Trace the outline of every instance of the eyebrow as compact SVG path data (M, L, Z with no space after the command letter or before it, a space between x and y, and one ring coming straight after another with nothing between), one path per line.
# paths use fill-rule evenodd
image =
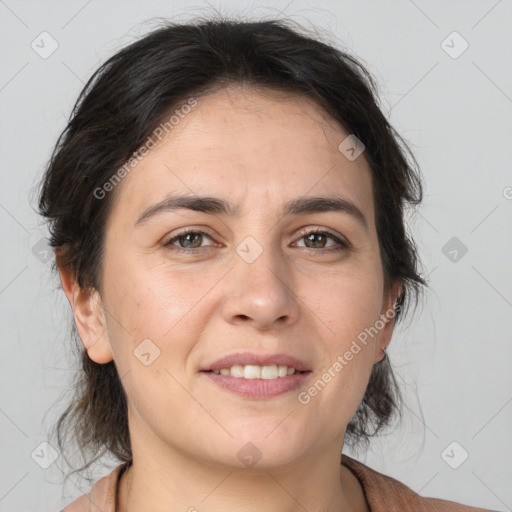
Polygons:
M239 216L241 207L232 205L224 199L209 196L185 195L176 195L168 197L144 210L136 222L135 226L141 225L151 217L164 212L172 212L181 209L187 209L208 214L223 215L234 217ZM313 197L309 196L289 201L284 206L282 215L300 215L325 212L338 212L348 214L356 220L367 230L369 229L368 221L360 209L350 200L338 196L320 197Z

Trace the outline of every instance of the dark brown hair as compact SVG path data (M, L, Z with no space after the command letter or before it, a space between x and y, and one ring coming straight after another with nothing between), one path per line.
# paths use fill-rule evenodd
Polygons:
M116 53L95 72L81 92L65 129L58 140L42 180L39 201L39 212L49 221L50 243L57 251L57 264L72 271L81 287L102 290L100 281L105 224L116 196L116 189L99 199L95 193L126 163L171 110L186 100L232 84L250 85L265 90L302 94L312 99L365 145L365 156L371 168L377 229L386 289L398 281L402 287L396 307L395 321L399 321L413 298L417 306L419 292L426 283L418 272L419 261L415 244L406 231L404 215L406 206L417 206L422 200L422 186L417 164L407 145L388 122L379 107L376 85L364 65L347 53L306 33L304 29L287 20L248 22L225 19L210 19L180 24L169 22ZM122 461L130 461L132 456L127 419L126 397L114 362L99 364L92 361L81 346L81 370L76 385L74 399L56 425L59 446L62 451L73 437L84 456L85 468L104 454L109 453ZM346 443L353 446L367 445L370 437L390 422L394 412L399 412L400 395L388 358L374 365L364 399L347 428ZM80 346L74 324L73 335Z

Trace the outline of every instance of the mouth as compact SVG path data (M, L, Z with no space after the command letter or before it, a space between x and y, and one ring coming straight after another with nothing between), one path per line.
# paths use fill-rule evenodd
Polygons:
M301 385L312 371L305 362L284 354L263 355L244 353L230 355L216 361L200 371L213 383L236 394L256 399L262 399L274 397L292 391Z
M278 365L274 364L261 366L257 365L235 365L217 370L207 370L206 373L212 373L218 375L228 375L235 378L239 378L251 380L255 379L272 380L286 377L291 375L307 373L306 371L297 370L296 368L285 365Z

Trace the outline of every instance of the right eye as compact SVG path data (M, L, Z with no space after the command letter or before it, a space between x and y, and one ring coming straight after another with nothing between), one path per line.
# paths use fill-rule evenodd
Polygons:
M187 229L162 242L162 246L178 253L186 253L197 252L198 250L208 246L200 247L205 238L212 239L208 233L197 229ZM181 246L176 246L174 242L178 242Z

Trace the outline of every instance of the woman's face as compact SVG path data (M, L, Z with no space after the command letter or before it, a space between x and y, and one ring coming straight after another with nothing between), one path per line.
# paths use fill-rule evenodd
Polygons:
M393 321L378 320L392 308L397 295L384 296L382 268L375 223L370 169L363 154L354 160L349 141L337 149L349 134L306 98L263 94L255 89L231 88L197 99L197 105L181 118L168 137L149 152L122 181L106 229L101 302L104 314L104 331L88 354L99 362L115 360L128 400L130 428L134 455L147 449L162 457L179 453L195 459L241 467L258 463L258 467L274 467L332 451L338 462L346 426L362 400L373 364L381 359L391 335ZM175 197L188 197L192 208L171 208ZM88 332L79 331L86 345Z

